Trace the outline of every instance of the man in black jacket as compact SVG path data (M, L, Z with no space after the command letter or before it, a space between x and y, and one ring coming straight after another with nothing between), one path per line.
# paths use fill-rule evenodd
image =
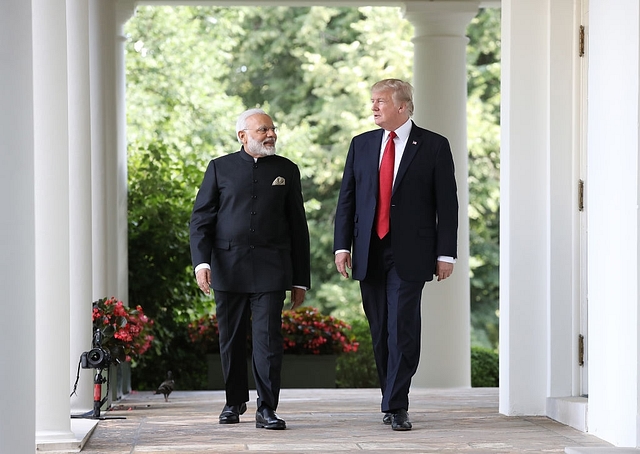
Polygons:
M276 129L270 117L261 109L251 109L239 115L235 132L242 146L240 151L211 160L195 201L190 224L190 239L192 260L199 288L208 295L213 288L219 329L221 357L226 391L226 404L219 418L221 424L237 424L249 398L246 343L248 323L252 324L253 371L258 395L255 427L270 429L285 429L286 423L275 414L279 399L283 344L280 319L287 290L291 290L292 308L300 306L310 285L310 245L298 167L288 159L276 155Z

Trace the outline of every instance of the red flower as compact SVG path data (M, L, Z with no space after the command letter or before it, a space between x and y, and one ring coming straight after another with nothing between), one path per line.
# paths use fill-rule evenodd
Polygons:
M335 354L357 351L359 345L354 336L350 333L351 327L346 323L331 316L321 314L317 309L307 307L294 310L285 310L282 314L282 332L284 339L283 345L285 354L309 354L320 355ZM195 320L188 325L188 332L190 340L204 353L219 353L218 330L216 314L210 314ZM247 340L250 346L250 339Z
M97 327L103 332L102 347L110 350L113 357L119 360L130 361L143 355L151 346L154 336L152 335L153 321L144 315L141 305L134 308L125 306L123 302L113 297L103 299L93 302L93 310L92 315L94 331Z

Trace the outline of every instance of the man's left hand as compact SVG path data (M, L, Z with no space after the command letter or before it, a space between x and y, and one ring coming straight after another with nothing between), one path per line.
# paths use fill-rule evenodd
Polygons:
M292 304L291 309L295 309L300 306L301 306L305 299L306 291L305 289L297 287L293 287L291 290L291 298Z
M441 281L449 277L453 273L454 264L449 262L441 261L437 261L436 269L437 281Z

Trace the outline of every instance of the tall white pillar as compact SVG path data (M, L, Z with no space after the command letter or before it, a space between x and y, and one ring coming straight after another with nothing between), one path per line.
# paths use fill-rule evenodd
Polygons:
M549 74L556 69L551 67L549 52L549 31L552 27L549 18L549 3L536 0L503 0L502 5L501 123L500 228L500 412L509 415L544 415L547 408L548 375L549 319L554 314L549 312L550 234L550 171L552 167L549 160L551 139L549 127L550 93Z
M69 85L69 173L70 195L70 298L70 390L78 377L78 364L81 353L90 349L92 340L92 223L91 196L91 139L89 65L89 10L87 2L83 0L68 0L67 21ZM93 408L93 370L81 370L76 393L71 398L71 412L76 415L91 412Z
M414 119L417 124L444 135L449 139L455 161L459 204L458 256L453 275L445 281L427 283L423 291L422 304L423 323L422 332L422 350L419 368L413 380L414 386L429 387L470 387L470 300L469 275L468 172L467 126L466 117L467 90L466 51L466 27L479 10L479 1L430 1L407 3L404 16L414 25L414 70L415 108Z
M43 444L66 442L74 439L70 424L69 378L70 324L69 302L70 298L69 221L69 161L68 157L69 137L68 124L66 6L66 0L33 0L33 43L34 119L35 237L36 259L32 266L36 297L36 443Z
M93 300L105 297L114 297L126 301L126 296L119 293L123 290L118 286L120 267L126 268L126 263L119 262L121 242L119 231L122 195L119 186L122 172L118 162L123 162L126 168L126 158L119 158L120 133L118 119L118 79L119 61L124 57L119 57L117 17L118 1L91 0L89 4L90 28L90 74L91 86L92 172L93 252ZM116 400L123 392L122 367L111 372L110 400ZM124 197L126 208L126 193Z
M126 132L127 128L126 109L126 76L125 45L127 40L124 30L125 23L135 14L135 0L118 0L116 7L116 93L117 161L116 185L117 195L117 239L118 243L117 254L118 265L117 272L117 284L118 294L124 302L128 304L128 176L127 141Z
M35 398L36 350L35 339L36 295L34 265L36 259L34 239L35 235L33 112L33 74L32 3L19 0L5 0L0 3L0 54L2 58L2 69L0 73L0 143L0 215L0 285L4 302L3 307L9 317L0 330L0 382L2 386L2 410L0 414L0 454L33 453L35 448Z
M117 133L116 156L116 174L115 185L117 205L116 224L115 228L117 245L116 252L116 282L117 294L127 305L129 304L128 291L128 161L126 127L127 123L126 114L126 76L125 45L127 40L124 30L125 23L133 16L135 9L135 0L117 0L115 22L116 32L115 97L116 125ZM123 364L120 372L117 392L125 394L131 391L131 377L129 364Z
M121 298L117 293L116 277L116 240L115 229L117 212L116 207L116 159L117 139L115 105L115 42L116 38L115 27L115 2L108 2L100 0L90 0L89 4L91 125L92 211L93 228L92 232L93 254L93 300L113 296Z

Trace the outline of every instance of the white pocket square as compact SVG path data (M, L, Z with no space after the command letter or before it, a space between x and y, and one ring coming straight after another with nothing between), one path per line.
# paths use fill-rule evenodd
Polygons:
M285 178L280 176L279 176L277 177L276 177L272 184L273 185L285 185Z

